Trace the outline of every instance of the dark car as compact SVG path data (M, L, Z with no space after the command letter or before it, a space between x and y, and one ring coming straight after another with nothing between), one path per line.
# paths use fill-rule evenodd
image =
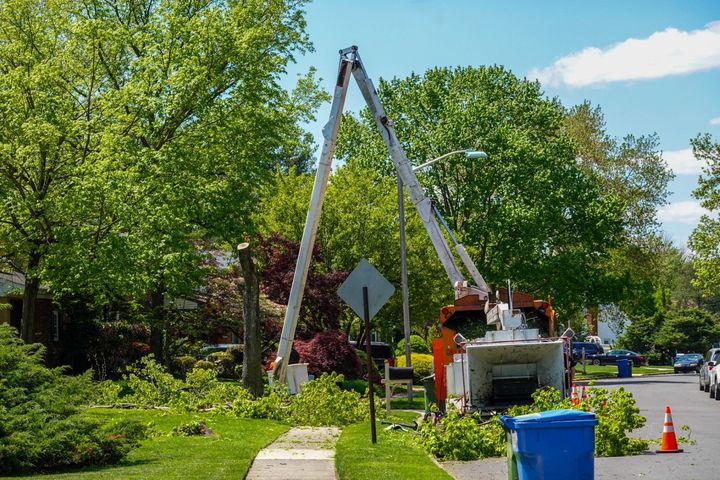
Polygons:
M575 361L580 361L582 357L583 348L587 359L592 355L599 355L605 353L601 344L590 342L574 342L572 345L572 356Z
M591 355L586 357L591 361L593 365L611 365L616 364L617 360L622 359L627 359L632 361L634 366L639 366L645 363L645 357L634 352L626 350L617 349L615 350L611 350L605 354Z
M703 355L696 353L691 353L687 354L679 354L675 357L673 367L674 365L674 373L683 372L688 372L692 371L699 373L701 367L703 362Z
M390 366L394 366L395 358L393 349L387 343L381 342L371 342L371 349L373 361L377 367L379 372L384 372L384 364L385 360L389 360ZM357 342L351 342L355 348L364 352L366 351L365 342L358 346Z

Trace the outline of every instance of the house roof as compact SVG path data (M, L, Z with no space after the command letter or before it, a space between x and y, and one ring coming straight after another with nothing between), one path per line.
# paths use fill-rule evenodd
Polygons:
M25 278L23 274L18 272L0 272L0 297L15 296L22 296L24 290ZM38 298L51 299L52 297L47 288L46 288L41 285Z

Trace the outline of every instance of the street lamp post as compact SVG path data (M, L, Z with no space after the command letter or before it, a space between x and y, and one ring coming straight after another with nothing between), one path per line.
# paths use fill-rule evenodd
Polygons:
M412 367L411 356L409 297L405 231L404 199L403 194L403 182L398 174L397 181L398 203L400 238L401 274L401 283L404 331L406 366ZM466 158L475 159L483 159L487 158L487 154L482 151L476 151L468 149L458 150L447 153L413 168L414 172L421 170L452 155L464 153ZM408 407L412 409L413 395L413 386L412 383L407 386L407 395Z

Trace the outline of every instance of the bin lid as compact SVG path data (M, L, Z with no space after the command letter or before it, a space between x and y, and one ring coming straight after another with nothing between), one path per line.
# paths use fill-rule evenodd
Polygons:
M587 425L596 425L598 422L594 413L570 409L558 409L519 416L515 417L507 416L501 416L500 420L504 427L510 429L515 430L525 428L559 427L557 426L569 427Z

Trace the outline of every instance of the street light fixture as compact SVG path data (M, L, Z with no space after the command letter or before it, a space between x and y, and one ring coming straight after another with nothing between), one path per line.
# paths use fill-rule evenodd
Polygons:
M405 347L406 367L412 367L411 356L410 327L409 300L408 279L406 251L404 206L403 195L403 182L398 174L397 181L400 239L401 269L401 282ZM486 159L488 156L485 152L468 149L462 149L447 153L413 168L413 173L421 170L452 155L464 153L466 158L473 159ZM408 405L411 409L413 399L412 384L408 385L407 394Z

